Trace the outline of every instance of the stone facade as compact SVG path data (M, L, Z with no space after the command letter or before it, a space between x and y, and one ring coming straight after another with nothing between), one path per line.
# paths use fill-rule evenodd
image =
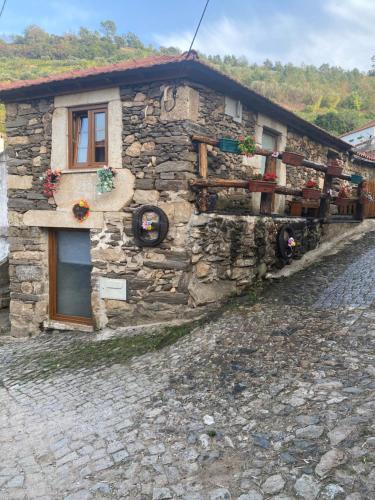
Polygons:
M49 320L48 228L53 226L90 229L92 266L92 303L95 328L112 327L169 319L176 316L195 317L202 305L215 304L224 297L243 293L253 282L275 266L282 265L276 251L276 234L286 219L259 218L250 215L196 214L195 195L189 188L189 180L198 175L197 151L190 138L193 133L216 136L236 137L247 134L254 134L259 126L259 115L243 105L241 124L225 113L225 95L187 81L168 81L120 87L116 92L121 101L122 121L113 125L121 128L121 152L113 151L113 157L122 159L115 191L97 200L93 191L96 175L95 170L84 173L63 171L63 181L55 198L48 199L43 195L42 177L51 164L51 152L55 165L60 159L56 151L51 151L53 134L52 125L63 112L52 98L7 105L9 196L10 288L10 316L13 334L18 336L33 335L45 327L56 327ZM133 210L144 204L156 205L165 211L169 219L169 231L165 240L156 248L141 248L136 245L132 231ZM222 153L216 148L209 148L209 176L246 179L257 170L257 165L238 156ZM288 147L302 151L310 158L324 162L328 149L289 130L287 135ZM99 283L102 277L128 280L128 301L99 298ZM73 218L70 209L81 191L90 201L93 215L81 225ZM221 198L234 199L234 208L251 210L253 200L246 190L229 190L220 194ZM290 169L285 184L298 185L307 177L307 173ZM319 240L320 228L305 228L301 231L305 236L313 232Z

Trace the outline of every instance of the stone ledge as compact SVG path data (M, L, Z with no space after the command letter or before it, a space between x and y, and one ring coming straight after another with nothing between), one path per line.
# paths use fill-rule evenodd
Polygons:
M64 323L59 321L53 320L47 320L43 322L43 327L47 329L50 329L66 331L76 331L89 333L93 333L94 331L94 327L90 325L79 324L75 323Z
M30 210L24 214L23 221L24 225L34 227L61 228L89 229L94 228L101 229L104 225L103 213L97 212L91 212L89 218L82 222L79 222L73 215L72 211L36 210Z

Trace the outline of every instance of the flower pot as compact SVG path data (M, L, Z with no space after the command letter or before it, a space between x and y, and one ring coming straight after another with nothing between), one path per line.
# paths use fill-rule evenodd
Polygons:
M321 195L321 191L317 189L311 188L303 188L302 190L302 194L304 199L320 199Z
M353 203L353 199L349 198L339 197L337 199L336 197L335 204L338 206L348 206L348 205ZM355 200L354 201L355 203Z
M333 176L338 176L342 175L343 169L343 167L338 165L333 164L329 164L327 170L327 174Z
M283 152L282 155L282 162L289 165L294 166L301 166L304 159L304 155L298 153L292 152Z
M239 141L227 138L220 138L218 146L221 151L226 152L237 154L241 154L241 152L239 148Z
M277 186L277 182L273 182L258 180L251 180L250 179L248 188L250 192L255 192L272 193L274 192Z
M353 174L352 173L350 182L354 184L359 184L363 181L363 177L361 175L357 174Z

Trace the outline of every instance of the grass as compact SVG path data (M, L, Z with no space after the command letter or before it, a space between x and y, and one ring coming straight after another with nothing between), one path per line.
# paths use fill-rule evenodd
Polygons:
M196 321L177 326L168 326L157 332L131 337L117 337L102 341L96 342L77 341L64 348L18 358L24 369L22 375L19 370L15 370L18 379L24 380L28 379L45 378L59 371L66 370L91 369L116 364L124 364L134 357L151 352L157 351L173 344L190 333L193 329L203 323Z

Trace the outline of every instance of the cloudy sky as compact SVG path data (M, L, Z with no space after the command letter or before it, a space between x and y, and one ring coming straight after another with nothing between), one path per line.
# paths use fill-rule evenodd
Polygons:
M251 62L261 62L268 58L275 61L321 65L325 63L367 71L371 65L371 56L375 54L375 0L211 0L194 47L208 54L233 54L246 57ZM59 33L76 30L83 25L94 29L98 28L101 20L112 19L116 22L119 32L133 31L146 43L177 46L184 50L188 48L196 25L199 19L205 0L88 0L8 0L0 24L0 34L20 33L28 24L38 24L48 31Z

